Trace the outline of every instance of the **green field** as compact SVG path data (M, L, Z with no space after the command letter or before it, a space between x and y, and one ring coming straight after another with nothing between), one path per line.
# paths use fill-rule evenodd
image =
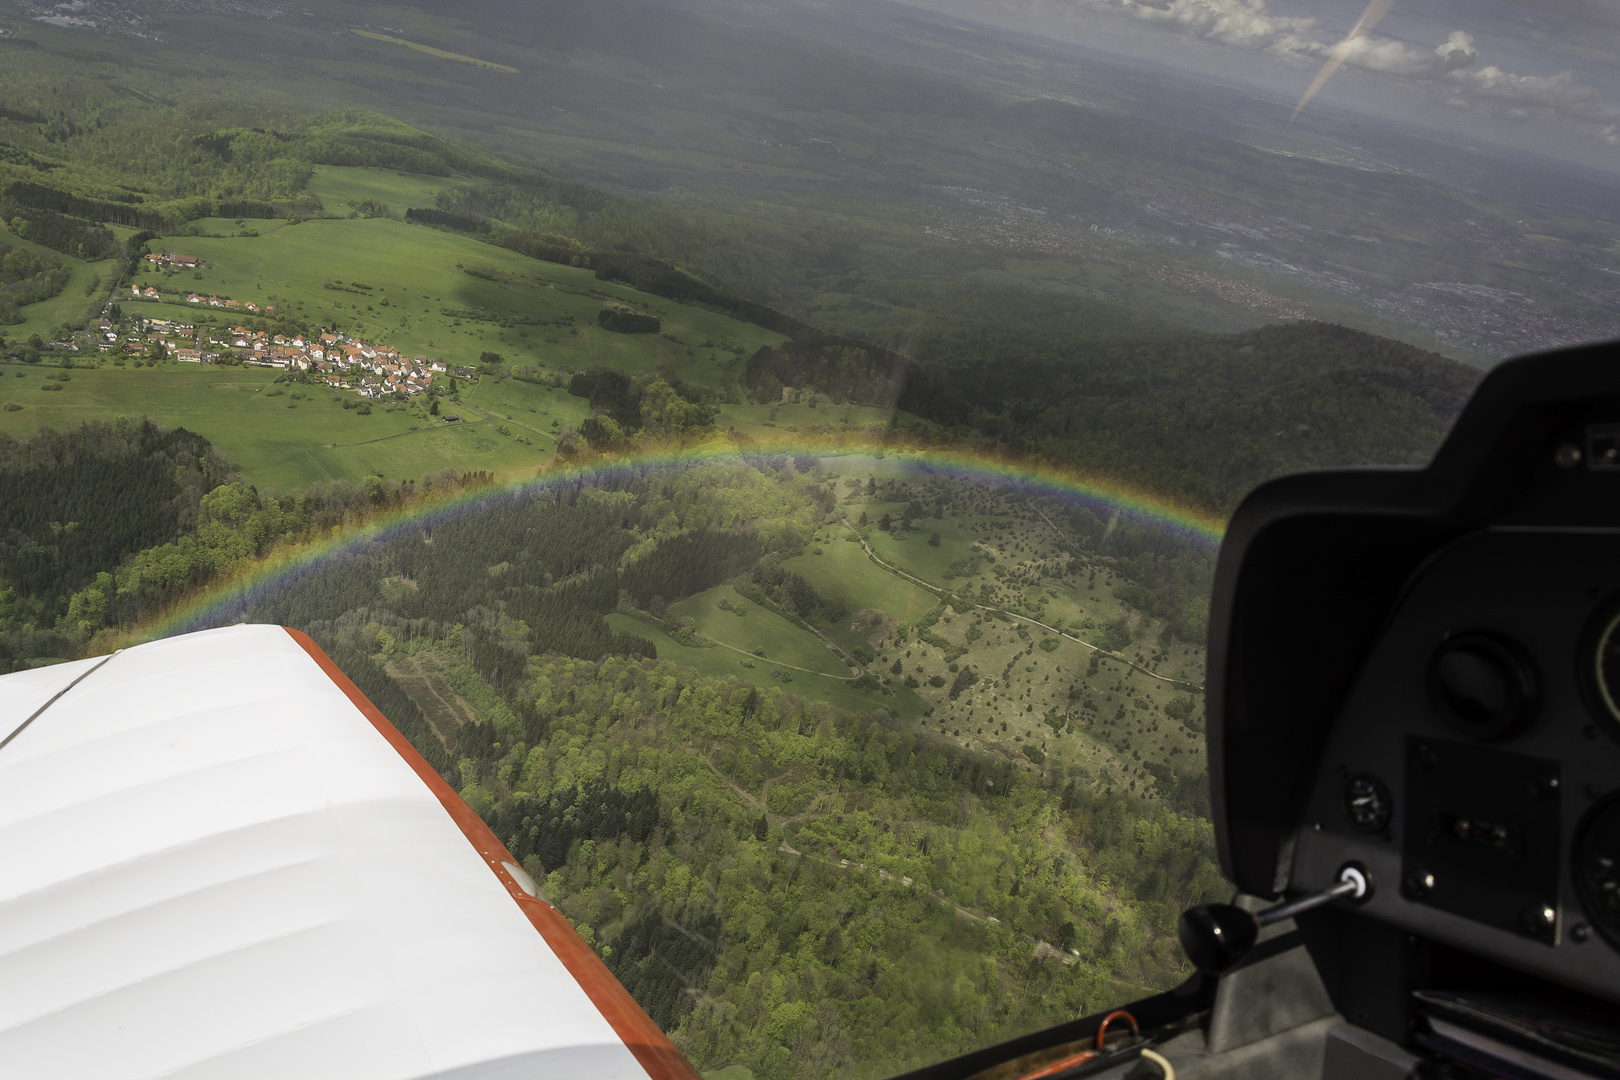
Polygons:
M784 403L777 405L731 404L724 406L718 423L764 440L788 438L797 432L826 428L869 427L884 425L897 415L910 423L921 423L929 427L935 426L906 413L875 406L852 405L812 406L805 404Z
M765 345L781 343L783 335L597 279L590 270L542 262L447 232L387 219L341 219L282 223L256 237L182 237L165 242L212 265L192 273L145 269L137 280L175 297L179 307L204 317L210 310L183 303L187 291L277 307L276 318L306 327L329 326L409 353L441 357L458 365L476 362L483 351L500 352L509 362L571 371L603 365L638 374L667 368L686 381L721 391L727 366ZM659 316L663 334L618 334L597 327L598 311L615 304ZM361 172L383 184L386 171L349 169L343 182L351 191L362 185ZM211 314L228 325L243 314L215 310Z
M856 689L841 680L798 671L787 671L790 681L771 675L772 661L744 655L720 646L697 647L681 645L664 633L629 615L617 613L606 616L613 630L637 635L653 643L659 659L681 663L707 675L737 677L762 687L776 687L812 700L821 700L839 708L864 715L879 707L906 719L915 719L924 708L915 696L903 691L890 696ZM770 642L764 646L769 655L775 647L796 654L820 647L810 635L755 605L748 616L741 618L720 611L715 614L749 625L748 632L771 618L777 625L758 633ZM734 603L747 603L726 585L703 596L731 593ZM837 660L823 649L826 670L837 671ZM743 633L736 630L726 635L728 642L745 642ZM685 608L695 597L670 609Z
M589 413L589 405L585 399L570 395L564 388L538 385L513 378L495 378L486 376L463 389L461 406L451 405L443 411L457 413L465 421L475 420L481 416L504 424L515 434L541 440L534 445L543 448L554 447L558 433L581 422Z
M934 481L901 455L849 455L823 459L822 467L836 478L841 511L852 524L864 512L871 523L861 531L887 569L869 558L844 524L824 523L803 553L781 564L851 610L875 608L911 625L939 605L935 595L902 575L908 574L973 601L946 611L930 633L953 648L957 667L970 667L979 680L953 701L947 692L956 674L946 653L912 633L899 641L873 627L857 631L848 620L822 630L846 649L865 644L878 652L871 671L921 699L926 714L918 717L920 727L968 746L1021 758L1023 745L1038 747L1053 766L1138 790L1150 781L1142 762L1166 763L1180 776L1203 770L1200 734L1165 715L1164 706L1185 694L1171 679L1202 682L1203 651L1183 643L1162 645L1159 624L1119 601L1107 558L1079 564L1078 572L1058 572L1074 548L1063 533L1063 504L953 481ZM1089 674L1093 643L1122 615L1132 627L1132 643L1121 651L1140 671L1111 659ZM918 518L909 534L887 533L876 526L884 512L898 519L912 498L929 507L943 500L943 516ZM874 497L855 487L871 476L882 485ZM920 682L915 692L900 687L902 675ZM1049 714L1067 718L1056 731L1044 720ZM933 531L941 534L938 548L926 542ZM1088 713L1078 709L1082 699L1093 703Z
M307 186L308 190L320 198L327 212L342 215L364 201L387 204L394 213L401 214L408 208L433 206L435 194L453 182L452 178L361 167L317 165Z
M762 655L766 668L779 663L798 669L794 678L815 677L809 673L822 672L830 676L849 677L846 665L810 633L742 596L728 585L723 585L670 605L669 618L691 618L697 633L732 649ZM721 610L717 605L722 599L730 604L732 611Z
M65 385L45 379L58 369L0 363L0 431L23 436L47 426L59 428L124 415L147 416L162 424L196 430L241 468L245 480L267 489L293 490L315 482L379 475L392 479L412 479L443 468L502 471L538 465L551 453L553 441L532 436L530 445L515 441L521 432L505 419L505 412L524 416L538 436L537 414L514 410L513 401L543 401L564 424L575 422L586 413L584 400L524 384L469 387L463 406L445 402L444 411L461 414L463 423L450 424L426 417L417 406L392 410L378 404L370 416L342 408L331 391L309 386L277 386L275 370L166 363L154 369L73 368ZM476 407L480 402L495 411L495 420ZM18 412L4 409L6 401L23 406ZM501 436L497 428L504 423L514 434ZM61 385L60 391L43 391L44 385Z
M903 622L914 622L938 606L939 602L934 594L878 567L867 558L859 543L845 541L848 531L838 526L824 526L820 533L826 542L812 546L810 553L784 561L783 569L801 575L823 595L840 602L852 613L869 608L881 609ZM837 629L829 628L829 635L847 647L863 640L861 635L851 633L845 626ZM821 555L813 554L815 547L820 547Z

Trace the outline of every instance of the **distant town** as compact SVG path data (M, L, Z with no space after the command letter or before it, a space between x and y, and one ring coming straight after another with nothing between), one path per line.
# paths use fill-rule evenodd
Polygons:
M135 316L134 325L121 334L116 323L107 317L97 321L100 351L147 355L155 346L175 361L199 363L235 363L313 373L323 377L326 385L376 399L397 393L413 397L432 389L436 377L477 378L475 367L450 368L445 361L424 355L406 356L391 346L370 342L336 331L284 334L243 327L202 326L178 318ZM174 304L182 303L203 308L257 315L274 315L276 307L189 291L181 302L176 293L165 294L155 286L130 285L129 300ZM205 265L189 255L167 252L146 254L143 259L155 265L194 268Z

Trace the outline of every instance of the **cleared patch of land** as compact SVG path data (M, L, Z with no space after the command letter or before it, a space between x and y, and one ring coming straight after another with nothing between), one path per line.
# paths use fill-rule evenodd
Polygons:
M433 206L436 193L457 181L453 178L364 167L316 165L306 189L320 198L328 213L343 214L366 202L385 204L395 213L401 213L408 208Z
M268 490L293 490L315 482L362 479L366 474L408 480L442 469L505 471L543 463L555 446L536 429L527 444L516 441L524 429L505 419L506 412L532 422L545 416L514 405L519 401L544 401L551 416L566 426L586 414L584 400L524 384L467 388L464 403L442 402L443 413L463 416L459 424L426 415L419 401L408 407L375 405L370 416L341 406L356 401L351 393L274 382L280 373L272 369L166 362L155 368L74 368L66 371L42 366L0 363L0 431L26 436L43 427L59 428L126 415L146 416L166 426L184 427L204 435L241 469L246 480ZM494 416L472 406L484 401ZM65 384L45 377L66 374Z
M793 676L814 678L821 673L842 678L851 676L845 664L809 632L741 595L729 585L722 585L669 606L669 617L678 621L692 619L691 628L712 641L755 656L768 668L784 664ZM727 610L718 606L722 601L729 605Z
M848 455L820 462L840 493L839 519L823 524L802 554L782 564L851 609L876 608L892 617L887 633L876 626L826 625L826 636L849 648L865 645L875 653L868 669L899 691L909 679L924 707L919 726L961 744L1024 759L1037 757L1076 778L1141 793L1164 784L1149 766L1185 777L1204 773L1201 695L1189 695L1185 686L1202 684L1203 649L1162 637L1163 624L1130 608L1115 595L1114 558L1106 551L1081 551L1063 532L1069 508L1060 502L968 483L935 479L907 458ZM946 606L912 577L961 598L962 607ZM923 637L916 621L938 608L938 617ZM914 511L910 530L898 524ZM972 681L956 685L964 669ZM878 527L886 514L892 529Z
M685 646L648 623L623 613L608 614L607 621L614 630L634 634L654 643L658 659L679 662L707 675L737 677L764 688L779 688L812 700L822 700L836 707L864 715L879 707L909 720L920 716L924 706L913 696L884 696L856 689L844 681L780 667L769 659L745 655L717 645ZM810 647L821 648L812 636L756 606L750 615L740 619L722 612L717 613L740 623L754 619L756 624L765 622L766 615L780 625L761 634L784 649L813 655ZM838 661L823 649L825 670L836 673ZM800 635L801 641L791 644L786 631ZM740 639L740 631L727 635L728 643ZM730 593L730 586L720 587Z
M387 671L423 711L424 716L440 740L448 746L453 744L456 729L464 724L480 722L475 708L453 690L446 680L444 666L440 658L428 653L417 655L390 659L385 665Z

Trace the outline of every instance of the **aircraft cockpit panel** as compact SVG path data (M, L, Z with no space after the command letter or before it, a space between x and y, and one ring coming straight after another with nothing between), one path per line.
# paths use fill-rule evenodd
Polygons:
M1288 861L1289 892L1329 888L1347 863L1364 867L1374 887L1359 905L1365 915L1603 997L1620 992L1620 724L1606 694L1616 672L1611 654L1620 584L1620 530L1499 527L1472 532L1442 549L1417 573L1372 649L1329 733Z

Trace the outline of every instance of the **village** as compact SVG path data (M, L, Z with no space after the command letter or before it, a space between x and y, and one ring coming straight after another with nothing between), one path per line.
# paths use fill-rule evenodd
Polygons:
M445 361L424 355L406 356L390 347L322 328L310 333L283 334L237 326L227 328L162 317L137 316L134 326L121 335L115 322L103 318L97 325L101 351L148 355L155 348L174 361L196 363L236 363L316 374L331 388L351 390L371 399L397 394L412 397L432 390L437 377L477 378L475 367L450 368ZM256 315L274 315L275 306L188 292L183 303ZM195 257L165 252L144 255L145 260L157 265L193 268L200 265ZM174 304L180 302L153 286L130 285L130 300Z

